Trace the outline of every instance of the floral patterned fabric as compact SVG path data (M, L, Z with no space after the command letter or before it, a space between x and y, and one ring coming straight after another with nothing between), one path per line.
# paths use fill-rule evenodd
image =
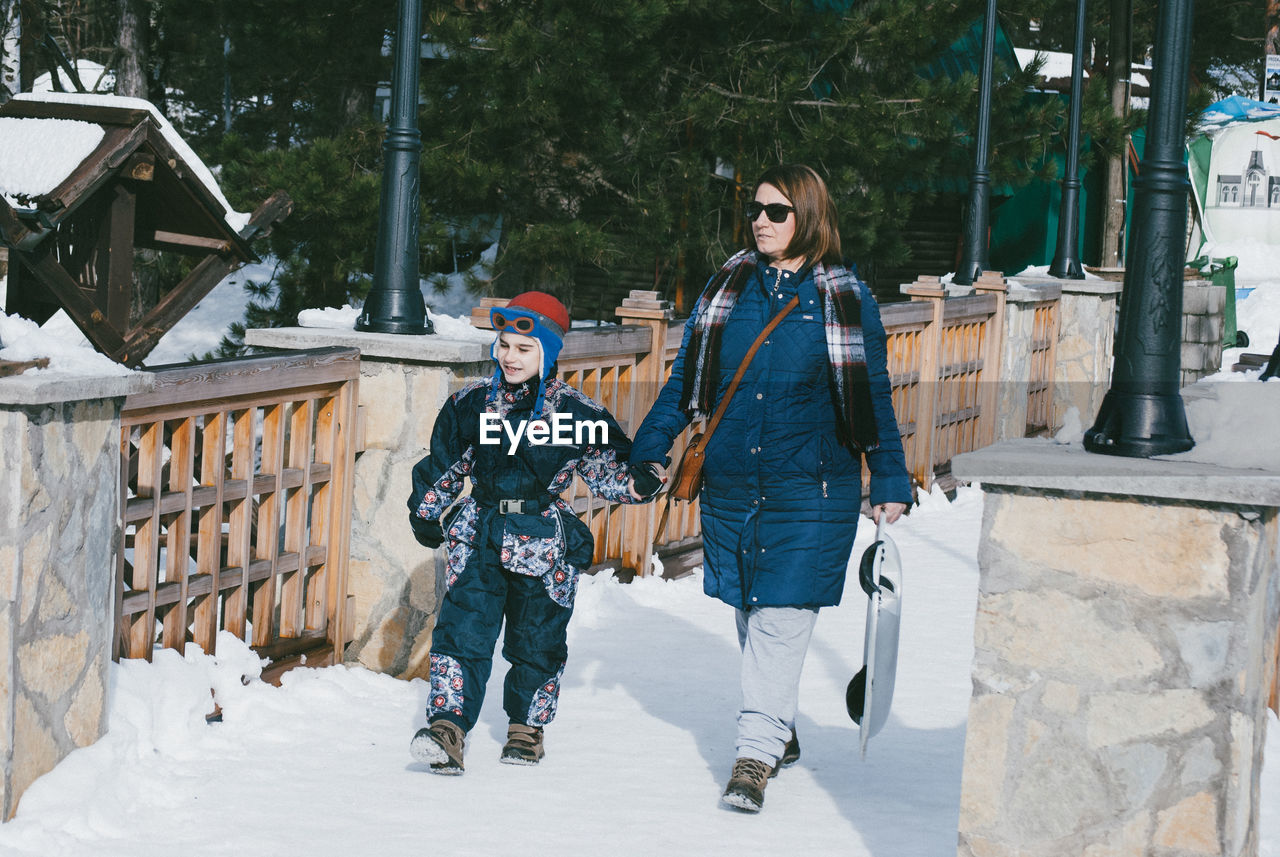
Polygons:
M554 676L537 689L528 712L527 725L538 727L544 726L552 721L556 715L564 664L561 664L559 669Z
M429 721L445 713L462 717L465 703L463 670L459 661L451 657L431 653L430 658L430 674L431 694L427 710Z

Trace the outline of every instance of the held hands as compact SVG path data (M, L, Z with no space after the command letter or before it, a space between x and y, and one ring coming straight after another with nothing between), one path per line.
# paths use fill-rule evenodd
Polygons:
M410 524L417 541L425 547L434 549L440 547L444 541L444 534L442 526L438 520L422 518L414 512L410 512Z
M898 520L906 510L906 504L890 502L891 503L878 504L872 508L872 518L875 523L879 525L881 516L884 515L886 524L891 524Z
M629 464L629 470L630 476L628 488L631 495L636 501L642 501L650 499L658 493L667 480L665 468L655 462L641 462Z

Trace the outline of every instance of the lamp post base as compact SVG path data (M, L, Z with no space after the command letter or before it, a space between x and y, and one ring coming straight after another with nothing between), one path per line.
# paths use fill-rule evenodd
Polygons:
M1048 274L1056 278L1082 280L1086 278L1079 260L1075 258L1064 259L1054 258L1048 270Z
M1189 433L1183 402L1178 394L1147 394L1133 393L1119 394L1113 389L1106 394L1094 425L1084 436L1084 448L1090 452L1141 458L1185 452L1193 448L1194 442Z
M434 333L434 326L426 316L425 307L421 292L414 290L410 291L374 289L368 295L361 313L354 328L358 331L407 335L424 335Z

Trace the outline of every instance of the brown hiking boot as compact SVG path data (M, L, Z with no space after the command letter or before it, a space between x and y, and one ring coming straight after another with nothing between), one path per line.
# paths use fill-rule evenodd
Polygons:
M783 754L777 765L775 765L770 774L770 778L775 777L782 768L792 766L800 757L800 748L797 735L796 730L792 728L790 737L784 748Z
M508 736L500 757L500 763L530 766L538 764L543 755L543 729L518 723L510 723L508 730Z
M410 747L411 754L416 761L429 765L431 772L446 775L460 775L464 771L463 758L465 735L461 727L449 720L440 719L419 730L413 737Z
M763 795L772 766L758 760L749 758L738 758L735 762L728 782L722 797L722 802L735 808L754 813L759 811L763 804Z

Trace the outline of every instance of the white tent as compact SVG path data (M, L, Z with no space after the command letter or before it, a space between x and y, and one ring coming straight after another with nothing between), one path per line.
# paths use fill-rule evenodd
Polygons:
M1200 239L1191 241L1189 258L1201 255L1207 245L1248 242L1280 245L1280 106L1234 96L1209 107L1202 115L1197 136L1188 143L1189 158L1188 166L1199 221Z

